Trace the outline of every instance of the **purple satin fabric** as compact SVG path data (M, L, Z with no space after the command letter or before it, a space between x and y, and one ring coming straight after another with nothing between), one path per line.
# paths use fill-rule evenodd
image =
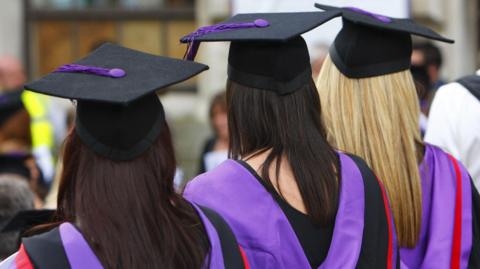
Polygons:
M103 267L98 259L82 235L72 224L68 223L62 223L59 228L61 239L69 262L72 269L103 269Z
M227 160L215 169L199 176L190 182L185 189L184 196L197 203L214 209L224 217L232 229L245 252L252 269L258 268L269 269L311 268L297 237L288 220L272 196L250 172L234 160ZM363 180L360 172L355 164L348 156L341 154L342 181L339 208L337 213L332 242L326 260L319 268L355 268L360 252L363 234L364 200Z
M404 248L400 249L402 269L433 268L437 269L450 268L454 225L454 216L456 189L456 176L452 161L449 158L447 154L440 149L427 144L424 159L419 168L422 181L422 219L420 239L416 247L412 249L408 249ZM472 245L472 209L471 184L469 175L465 168L459 163L462 179L462 219L461 256L460 269L468 268L468 262Z
M332 240L328 254L320 269L341 268L355 268L359 257L362 243L364 224L364 213L365 209L364 190L364 185L361 173L353 160L344 154L340 154L341 166L342 170L339 207L337 212Z
M6 259L0 262L0 269L17 269L16 262L17 261L15 261L18 254L18 252L16 252Z
M71 269L102 269L103 267L98 259L80 232L70 223L63 223L60 227L60 232L61 238ZM195 205L193 205L197 211L205 227L211 246L209 261L210 261L210 266L205 265L203 269L224 269L224 261L220 241L217 233L214 227L199 208Z
M203 268L205 269L209 268L210 269L224 269L224 261L221 246L220 240L218 234L216 230L210 221L198 207L198 206L192 203L193 206L196 210L205 228L210 242L211 250L208 258L206 259L209 264L205 264Z

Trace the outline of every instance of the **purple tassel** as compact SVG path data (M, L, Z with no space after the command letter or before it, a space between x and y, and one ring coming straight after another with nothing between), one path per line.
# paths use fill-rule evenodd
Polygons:
M227 23L223 23L207 26L201 27L194 32L182 38L181 41L184 43L189 43L184 58L188 60L193 61L197 53L200 44L201 43L195 40L195 39L206 34L211 33L223 32L237 29L256 28L262 28L267 27L271 24L267 20L261 19L257 19L253 22Z
M54 71L54 72L77 73L82 73L91 74L108 77L115 78L120 78L125 76L126 72L122 69L116 68L110 69L92 66L81 65L77 64L68 64L61 66Z
M391 23L392 21L392 19L388 17L378 14L373 13L359 8L353 7L347 7L346 9L362 14L372 17L384 23Z

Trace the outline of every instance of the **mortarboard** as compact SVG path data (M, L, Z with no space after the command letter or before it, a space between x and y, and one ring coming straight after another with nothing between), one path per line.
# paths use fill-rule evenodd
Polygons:
M77 106L76 131L83 143L97 153L107 158L118 161L132 159L140 155L151 146L159 135L161 123L165 121L164 111L155 91L186 80L209 68L208 66L194 62L153 55L108 43L103 45L86 57L75 63L62 66L53 72L38 80L25 85L25 89L49 95L77 100Z
M20 110L25 108L24 107L21 97L22 91L18 90L20 91L16 91L4 93L0 94L0 126L1 126L12 116Z
M0 232L3 233L9 232L18 231L22 233L34 227L35 226L45 224L53 220L55 210L50 210L45 209L41 210L26 210L18 212L15 216L10 219L6 225L2 228Z
M231 41L228 62L228 79L249 87L273 91L280 95L292 93L311 80L311 69L310 60L306 43L300 35L340 15L342 11L330 11L328 12L266 13L239 14L221 23L215 25L202 27L181 39L181 43L189 43L186 54L186 58L191 60L194 58L200 42Z
M330 49L330 57L339 70L348 77L353 78L363 78L388 74L397 72L409 69L412 50L412 44L411 35L414 35L449 43L453 43L453 40L443 37L427 27L420 25L409 19L405 19L393 18L373 13L354 7L349 7L341 8L318 4L314 4L318 8L330 12L334 10L341 11L343 20L343 26Z

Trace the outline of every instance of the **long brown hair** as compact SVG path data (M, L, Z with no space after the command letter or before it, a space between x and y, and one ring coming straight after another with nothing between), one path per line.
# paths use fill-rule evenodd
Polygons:
M320 101L315 85L312 81L293 93L283 96L270 91L251 88L229 81L227 87L228 120L230 139L230 156L235 159L255 155L271 150L262 167L261 175L267 185L273 187L269 175L270 167L275 163L277 180L279 176L279 170L283 157L289 162L307 212L314 222L321 224L330 224L334 219L336 213L338 200L339 164L338 156L332 147L328 144L325 131L320 116ZM277 188L281 194L281 189Z
M103 265L108 268L201 268L209 250L208 239L198 216L192 206L174 191L173 181L176 165L170 132L165 122L157 140L146 153L133 160L118 162L101 157L85 146L73 130L69 134L66 140L63 163L64 167L61 177L58 199L58 216L61 220L76 223Z
M352 79L347 77L340 72L328 56L320 73L317 84L322 104L323 118L327 128L329 141L338 148L358 155L364 159L383 183L388 193L396 226L399 244L403 247L415 247L420 235L422 210L422 197L421 182L418 164L423 157L423 144L421 139L418 120L420 112L415 85L409 70L386 75L359 79Z

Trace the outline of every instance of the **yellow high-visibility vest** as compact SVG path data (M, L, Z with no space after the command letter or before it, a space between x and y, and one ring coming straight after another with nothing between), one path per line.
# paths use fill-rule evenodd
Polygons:
M29 91L24 91L22 95L22 100L24 105L30 116L31 120L31 126L32 148L35 148L41 146L47 146L51 150L53 150L54 144L54 136L53 127L49 119L48 114L48 107L49 101L48 96L43 95Z

